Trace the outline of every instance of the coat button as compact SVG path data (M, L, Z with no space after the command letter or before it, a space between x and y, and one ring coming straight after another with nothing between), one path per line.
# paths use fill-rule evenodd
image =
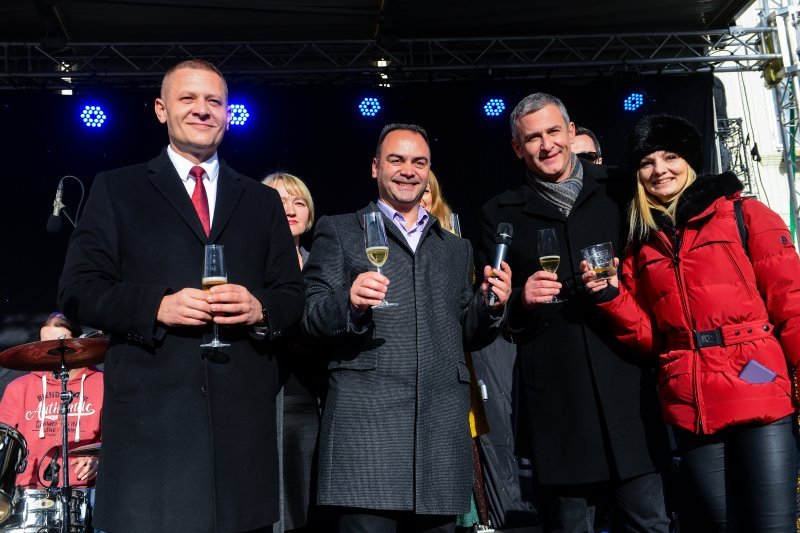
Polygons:
M207 387L203 386L202 388L201 386L201 392L203 396L208 396L208 391Z
M752 328L748 328L747 331L748 333L752 333Z

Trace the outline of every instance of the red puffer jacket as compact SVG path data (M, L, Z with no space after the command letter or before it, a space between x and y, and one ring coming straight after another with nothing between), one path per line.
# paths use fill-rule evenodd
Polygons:
M788 365L793 369L800 361L800 260L781 217L759 202L748 198L742 205L748 233L749 258L742 245L733 207L742 187L734 174L726 173L716 176L700 176L679 199L675 232L669 229L652 234L648 241L632 248L622 265L619 296L598 306L611 318L615 333L624 342L647 354L660 354L659 381L662 406L666 422L697 433L714 433L729 425L751 422L765 424L779 419L793 412ZM749 362L750 370L739 376Z

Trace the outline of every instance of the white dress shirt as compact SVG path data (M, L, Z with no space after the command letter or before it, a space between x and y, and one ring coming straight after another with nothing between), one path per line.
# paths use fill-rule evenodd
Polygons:
M191 198L196 184L194 177L189 174L192 167L196 166L200 166L205 170L205 174L203 178L208 200L209 214L211 225L213 227L217 189L217 180L219 173L219 160L216 152L207 160L198 165L196 165L174 151L170 144L166 150L172 163L181 179L189 197Z

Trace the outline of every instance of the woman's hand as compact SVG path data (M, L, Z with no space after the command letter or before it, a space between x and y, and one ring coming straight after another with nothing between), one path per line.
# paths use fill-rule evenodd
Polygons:
M611 277L602 279L598 279L594 270L590 269L588 264L585 260L580 263L580 268L582 273L582 280L587 291L591 293L597 293L605 289L609 284L618 289L618 277L616 273ZM618 269L619 265L619 259L615 257L613 261L615 269Z

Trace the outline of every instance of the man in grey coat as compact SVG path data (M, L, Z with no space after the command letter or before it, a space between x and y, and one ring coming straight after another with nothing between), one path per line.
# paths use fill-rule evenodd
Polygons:
M330 340L328 394L321 427L318 504L333 506L339 532L454 532L456 515L469 511L472 482L472 447L468 420L470 378L463 351L478 349L492 340L502 322L511 284L511 271L504 262L499 270L484 266L479 290L473 290L473 262L471 244L440 227L439 221L419 206L430 168L430 151L426 132L417 125L392 124L383 128L372 165L372 176L377 182L380 200L355 213L320 219L311 254L304 270L308 298L303 322L306 333ZM381 273L373 272L364 249L364 214L369 211L381 211L388 238L388 259ZM398 306L373 309L384 297ZM496 293L496 303L490 308L488 291Z

